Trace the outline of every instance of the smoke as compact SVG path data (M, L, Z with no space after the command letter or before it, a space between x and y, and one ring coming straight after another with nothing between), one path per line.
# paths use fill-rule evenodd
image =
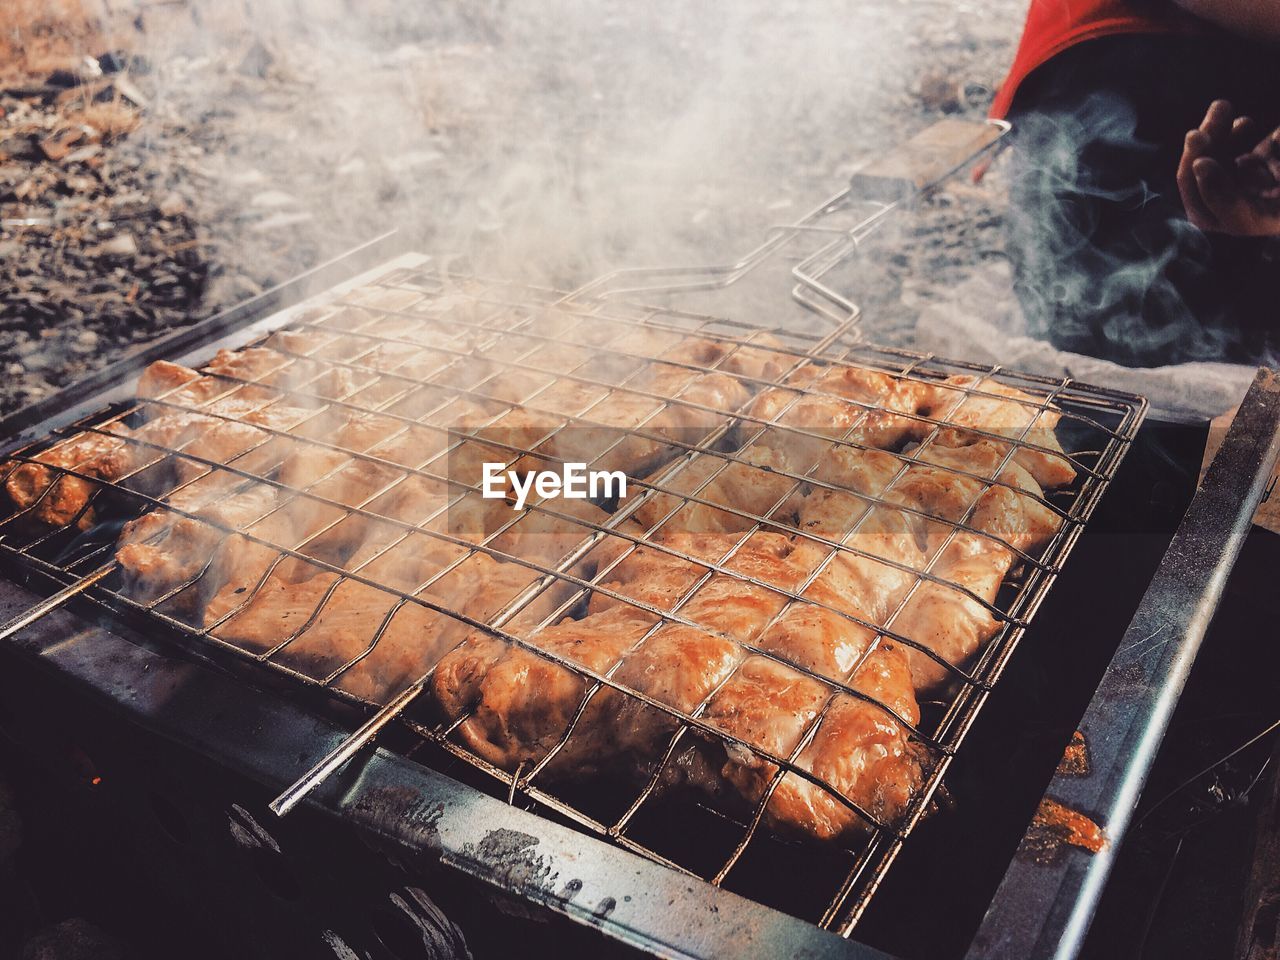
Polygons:
M1011 184L1009 251L1028 332L1062 349L1143 367L1224 359L1247 360L1267 357L1268 347L1256 325L1247 287L1236 282L1259 257L1231 238L1211 238L1186 220L1175 180L1180 140L1151 138L1142 132L1153 125L1152 118L1140 118L1129 97L1103 89L1092 90L1076 76L1073 91L1017 117L1019 130Z
M195 0L183 6L148 9L144 25L159 113L206 154L195 161L217 215L240 225L241 242L225 258L303 260L333 253L395 225L415 247L439 254L464 254L476 271L571 286L615 267L724 261L757 245L771 223L791 219L836 189L856 164L927 124L911 91L922 73L972 58L975 42L953 4L835 0L819 4L748 2L734 4L557 0L505 0L452 4L398 4L376 0L248 0L239 4Z

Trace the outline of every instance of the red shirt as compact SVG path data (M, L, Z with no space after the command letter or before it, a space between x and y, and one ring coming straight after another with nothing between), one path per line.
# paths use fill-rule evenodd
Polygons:
M1019 85L1033 70L1077 43L1110 35L1140 33L1174 33L1197 32L1200 22L1179 8L1170 0L1031 0L1023 35L1012 67L995 98L990 115L995 118L1005 118Z

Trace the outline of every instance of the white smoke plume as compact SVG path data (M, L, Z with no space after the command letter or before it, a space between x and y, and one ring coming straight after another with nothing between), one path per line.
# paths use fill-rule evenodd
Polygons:
M479 271L570 286L614 267L723 261L757 245L770 224L791 219L836 189L858 163L911 135L934 118L917 97L921 76L943 74L943 85L993 84L1019 26L1021 2L1002 0L973 11L950 3L849 0L719 3L523 0L419 5L370 0L194 0L146 11L145 38L159 102L213 158L201 172L227 217L243 217L251 248L258 215L279 208L311 216L271 235L307 254L330 253L395 225L416 245L436 254L464 253ZM982 102L964 107L980 117Z

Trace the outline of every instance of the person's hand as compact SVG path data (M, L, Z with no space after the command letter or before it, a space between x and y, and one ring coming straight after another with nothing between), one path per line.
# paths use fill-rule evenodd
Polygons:
M1202 230L1244 236L1280 235L1280 128L1261 139L1249 117L1236 116L1231 103L1220 100L1211 104L1199 128L1188 132L1177 174L1177 181L1188 219Z

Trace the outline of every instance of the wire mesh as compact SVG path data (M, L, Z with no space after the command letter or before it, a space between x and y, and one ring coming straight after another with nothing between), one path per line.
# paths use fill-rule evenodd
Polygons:
M1146 409L1142 398L1077 383L860 343L843 327L822 338L671 310L602 300L573 302L557 291L477 278L440 278L398 268L209 365L197 380L177 367L146 373L137 400L95 414L11 453L0 471L14 509L0 523L0 556L66 584L115 564L85 596L113 614L206 654L249 661L363 707L385 703L414 681L433 690L432 707L401 718L432 762L463 761L490 788L687 874L740 890L848 936L906 836L927 811L950 761L1122 459ZM523 511L487 497L474 467L483 462L520 472L580 464L625 469L630 494L572 502L537 494ZM887 727L909 781L895 805L830 761L832 730L859 730L842 762L874 746ZM842 599L841 576L899 584L880 610ZM923 625L979 624L967 647L949 657ZM838 668L803 652L823 629L844 639ZM754 717L759 699L795 694L802 707ZM653 677L689 654L680 694ZM771 867L791 857L804 866L805 884ZM1000 518L1038 518L1038 533ZM634 665L669 651L647 675ZM800 802L813 821L784 811Z

